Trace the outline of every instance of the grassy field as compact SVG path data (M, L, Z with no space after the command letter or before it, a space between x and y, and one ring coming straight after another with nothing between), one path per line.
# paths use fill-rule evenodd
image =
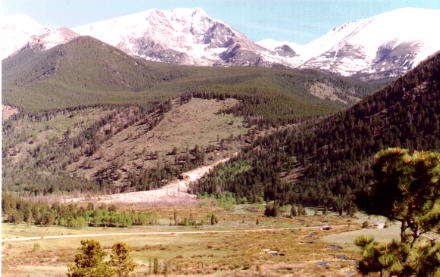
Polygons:
M355 247L353 243L356 238L361 235L373 236L377 241L382 242L388 242L393 239L400 240L400 224L394 224L389 227L384 229L370 228L366 228L349 232L331 235L327 236L322 239L325 242L329 243L333 243L345 245L348 247Z
M287 217L271 218L264 217L257 204L251 205L236 205L226 210L217 206L214 201L203 200L201 205L194 207L174 207L152 208L159 216L160 225L124 228L95 228L73 229L58 227L40 227L21 225L2 224L2 238L11 237L77 234L170 231L175 234L160 235L95 237L107 251L114 242L123 241L132 248L132 255L137 265L137 276L144 276L149 274L153 258L158 258L161 270L167 267L168 275L197 275L222 276L226 275L243 276L254 276L258 275L273 276L285 275L304 276L346 276L355 271L355 259L359 258L357 251L345 246L341 249L332 249L328 247L336 243L320 239L327 235L359 229L359 225L351 223L351 226L345 226L327 231L321 231L319 226L347 224L349 219L331 215L326 217L321 215L297 217L292 219ZM71 263L82 238L65 238L61 239L48 239L33 241L3 242L3 259L2 276L63 276L67 270L66 264ZM214 211L221 221L216 226L169 226L174 211L182 218L191 216L197 220ZM274 231L250 232L187 234L178 234L179 231L260 229L275 227ZM277 229L281 227L288 227L294 229L286 230ZM258 218L259 224L255 224Z

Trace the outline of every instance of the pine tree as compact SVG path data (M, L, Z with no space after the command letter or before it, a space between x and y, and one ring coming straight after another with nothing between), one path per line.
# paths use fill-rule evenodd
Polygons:
M109 264L118 277L127 277L132 275L130 274L134 271L135 265L130 255L130 248L125 245L125 243L119 242L112 245L112 252L110 258Z
M109 277L114 276L114 273L109 265L104 262L104 259L107 254L101 247L100 242L93 240L82 240L81 243L82 247L78 249L79 253L75 255L75 265L68 265L68 271L67 276L72 277L87 277L91 276L98 277Z
M159 272L159 264L158 259L159 258L155 257L153 263L153 272L154 274L158 274Z
M361 198L360 204L368 213L385 216L390 220L396 220L401 222L400 242L380 243L375 242L373 238L359 237L355 243L362 251L363 257L358 266L360 272L364 274L387 271L392 275L403 276L436 276L440 274L440 242L430 241L421 236L429 232L438 232L440 228L440 153L415 151L412 155L405 149L391 148L380 152L376 156L376 160L373 166L374 176L374 181L367 195Z

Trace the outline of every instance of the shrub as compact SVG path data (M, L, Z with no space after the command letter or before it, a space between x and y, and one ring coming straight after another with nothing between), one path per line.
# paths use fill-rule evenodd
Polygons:
M291 214L290 212L291 217L296 217L298 215L297 210L295 206L295 205L292 204L291 209Z
M364 221L362 224L362 228L368 228L369 226L369 222L368 221Z
M266 206L265 213L264 211L265 216L276 217L280 216L280 207L278 202L276 201L272 204L268 203Z
M35 252L39 250L40 248L40 244L38 243L34 243L33 248L33 252Z

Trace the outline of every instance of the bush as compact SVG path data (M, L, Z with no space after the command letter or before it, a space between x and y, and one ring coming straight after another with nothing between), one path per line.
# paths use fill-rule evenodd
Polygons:
M38 243L34 243L33 248L33 252L35 252L39 250L40 248L40 244Z
M295 206L295 205L292 204L291 209L291 214L290 212L291 217L296 217L298 215L297 210Z
M265 216L276 217L280 216L280 207L278 202L276 201L272 204L268 203L266 206L265 213L264 211Z
M368 228L369 226L369 222L368 221L364 221L362 224L362 228Z

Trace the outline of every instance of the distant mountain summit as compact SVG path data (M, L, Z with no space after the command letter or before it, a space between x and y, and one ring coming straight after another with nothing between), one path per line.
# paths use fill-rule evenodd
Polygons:
M46 50L56 46L60 44L64 44L71 41L71 40L80 36L76 33L67 27L63 27L52 31L48 31L48 32L41 35L32 36L28 44L31 47L37 47L42 50Z
M304 47L321 52L308 60L301 66L309 68L316 68L345 76L356 76L367 79L379 79L398 76L413 68L429 56L440 50L440 38L437 34L437 26L440 26L440 10L433 10L409 8L405 8L381 14L374 17L349 23L334 29L322 37Z
M440 38L437 34L437 26L440 26L440 10L435 10L412 8L404 8L384 13L370 18L348 23L333 29L321 37L305 45L293 47L293 49L299 50L300 55L284 61L285 65L304 68L312 68L344 76L349 76L364 80L373 80L391 78L396 78L414 67L429 56L440 50ZM281 47L290 43L264 40L259 43L263 46L270 44L272 48Z
M201 9L188 9L180 8L166 11L161 11L156 9L81 26L73 29L79 34L92 36L118 48L129 54L142 57L148 60L179 64L213 66L253 66L270 65L260 52L268 51L250 40L244 35L223 22L211 18Z

